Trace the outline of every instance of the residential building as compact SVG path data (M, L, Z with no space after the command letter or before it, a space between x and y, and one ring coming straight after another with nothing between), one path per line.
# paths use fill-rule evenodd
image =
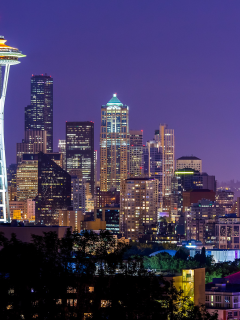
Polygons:
M202 173L202 160L194 156L185 156L178 158L176 161L176 170L182 169L186 168L193 169L196 171L200 171L198 172Z
M228 216L224 216L219 218L216 224L216 241L217 245L216 247L220 249L240 249L240 218L232 215Z
M181 290L183 291L183 295L189 297L192 302L193 302L195 306L199 306L204 304L205 302L205 268L197 268L193 269L183 269L181 275L177 274L178 275L174 275L164 276L164 279L168 281L172 281L177 290Z
M237 273L227 276L224 278L214 278L213 282L206 284L205 292L206 302L205 301L206 308L210 313L218 311L218 320L228 320L239 319L240 315L240 276L238 271Z
M47 152L53 152L53 77L46 75L33 75L31 78L31 104L25 108L25 131L29 130L45 130L47 137L46 136L47 144Z
M59 226L64 226L71 227L72 230L78 232L78 234L81 230L81 222L84 221L84 215L82 211L67 210L66 208L65 210L61 209L63 210L59 210Z
M200 241L204 244L211 243L216 246L215 224L218 218L225 214L224 209L217 203L206 199L202 199L197 203L193 203L189 209L190 210L185 212L185 228L186 240L194 239L195 240Z
M120 232L122 232L125 238L130 238L135 241L142 237L149 224L157 224L158 193L158 181L152 178L144 177L138 178L130 178L123 180L121 184L120 201Z
M109 205L116 205L120 204L120 191L118 191L114 188L113 188L108 191L102 191L101 192L100 187L96 187L95 202L95 207L97 208L101 208L105 207Z
M110 190L112 188L116 188L117 191L120 191L120 183L128 177L129 169L129 106L123 105L117 97L117 94L113 94L112 99L105 105L101 106L101 122L100 145L100 189L105 192Z
M225 209L225 213L231 213L231 210L233 206L234 200L234 192L229 189L218 189L216 192L216 200L219 204L221 206Z
M82 122L66 122L66 164L68 173L71 169L81 169L83 179L90 184L90 191L94 196L94 123L91 121L86 121Z
M142 174L142 163L143 143L143 130L130 130L129 133L130 140L129 155L129 176L132 177L140 177Z

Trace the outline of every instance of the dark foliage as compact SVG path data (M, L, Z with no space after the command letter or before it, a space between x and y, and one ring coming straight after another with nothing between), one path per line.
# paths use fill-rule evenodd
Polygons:
M183 297L181 293L176 290L171 283L167 282L161 277L148 272L143 266L141 258L131 258L123 261L123 255L127 248L122 243L118 243L108 232L103 232L99 235L89 232L79 235L68 232L64 238L60 240L55 233L47 233L43 236L33 236L33 243L24 243L16 239L15 235L9 240L0 235L0 288L0 319L46 319L85 319L89 316L93 319L160 319L198 319L216 320L218 315L209 315L204 308L194 307L187 297Z

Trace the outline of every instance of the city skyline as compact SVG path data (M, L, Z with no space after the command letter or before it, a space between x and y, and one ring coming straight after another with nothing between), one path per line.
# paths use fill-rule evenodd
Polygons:
M192 154L203 160L203 170L216 177L218 181L234 179L240 180L240 173L238 169L238 160L240 153L235 147L240 133L237 122L239 98L239 54L240 48L236 40L239 23L237 13L240 9L240 5L235 3L229 6L222 1L200 4L191 4L188 0L180 5L175 0L170 4L154 1L150 4L145 4L135 1L130 6L124 1L119 5L108 2L104 8L96 1L92 4L71 4L67 9L64 23L61 18L65 9L59 5L54 25L49 21L56 4L55 0L46 8L47 2L43 2L38 11L48 22L38 30L34 24L36 5L31 4L25 13L26 6L16 2L16 11L11 13L9 4L3 3L0 23L1 32L14 46L19 47L27 54L28 59L13 72L14 76L10 79L6 101L5 126L7 165L15 162L15 146L24 132L24 107L29 104L29 80L33 74L50 74L54 79L54 151L57 151L57 141L65 137L64 121L93 121L95 125L95 149L99 150L99 140L100 126L99 107L111 98L112 93L117 92L120 100L129 107L129 130L143 130L144 142L153 138L154 130L158 129L160 123L166 123L175 130L176 158ZM63 37L80 52L81 59L75 62L74 69L67 67L67 57L61 50ZM19 27L16 31L11 25L11 19L15 20ZM120 28L116 25L125 18ZM103 19L105 15L109 18L107 22ZM52 25L51 34L47 32ZM14 118L12 111L14 107Z

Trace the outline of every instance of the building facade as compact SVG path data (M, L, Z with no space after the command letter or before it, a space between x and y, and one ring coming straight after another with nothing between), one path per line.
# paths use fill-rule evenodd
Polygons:
M129 169L129 108L121 103L116 94L114 94L111 100L105 105L101 106L101 121L100 144L100 187L101 191L107 191L114 187L120 192L120 182L128 177Z
M130 130L129 133L130 140L129 155L129 176L132 177L140 177L142 174L142 163L143 143L143 130Z
M25 108L25 130L45 130L47 137L46 136L47 144L47 152L53 152L53 77L46 75L33 75L31 78L31 104Z
M123 180L121 184L120 199L120 231L126 238L130 238L135 241L142 237L150 224L157 224L158 193L158 181L152 178L144 177L141 178L130 178Z
M38 166L38 194L36 198L36 206L35 219L37 223L48 225L57 225L59 221L59 214L58 210L62 209L66 209L71 206L71 176L64 170L53 161L48 154L39 153L37 156Z
M22 158L23 154L36 154L40 152L46 153L47 151L47 132L44 130L31 130L29 129L25 131L25 137L22 143L17 143L17 163L18 165L22 163Z
M66 165L68 173L71 169L81 169L83 179L90 184L90 191L94 196L94 123L90 121L83 122L66 122Z
M194 156L185 156L178 158L176 161L176 170L181 169L188 168L193 169L200 172L201 174L202 170L202 160Z
M59 140L58 145L58 149L59 153L63 154L62 155L63 163L63 169L66 170L66 140Z

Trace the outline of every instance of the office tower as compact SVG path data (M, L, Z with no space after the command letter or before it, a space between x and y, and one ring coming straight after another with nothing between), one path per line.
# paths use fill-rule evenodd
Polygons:
M162 178L162 191L163 197L169 197L171 193L171 179L174 174L175 166L175 144L174 129L168 129L167 125L165 124L160 124L159 128L160 129L155 131L155 140L160 143L161 150L162 156L162 171L163 173Z
M145 231L149 228L150 225L155 225L157 222L158 193L158 181L152 178L144 177L139 178L129 178L121 182L120 203L120 230L126 238L130 238L133 240L137 240L144 235Z
M142 174L142 162L143 142L143 130L130 130L129 133L130 140L129 155L129 176L132 177L140 177Z
M100 187L101 191L107 191L114 187L120 192L120 182L127 178L129 170L129 121L129 110L128 106L122 104L117 97L117 94L113 94L112 99L105 105L101 106L101 122L100 145Z
M35 199L38 193L38 155L37 155L25 154L27 155L23 155L22 163L18 166L17 171L16 181L17 189L17 201L24 201L28 199Z
M176 161L176 170L180 169L189 168L193 169L202 173L202 160L194 156L185 156L178 158Z
M216 185L215 176L211 176L206 173L201 173L193 169L187 168L179 169L175 171L174 175L171 180L171 217L174 222L180 215L183 209L183 192L194 190L207 189L212 190L214 193L216 190Z
M25 107L25 131L29 129L34 130L45 130L47 135L47 152L53 152L53 77L46 75L36 75L31 77L31 105Z
M63 154L62 155L63 163L63 169L66 170L66 140L59 140L58 145L58 149L59 153Z
M11 47L6 45L6 41L3 36L0 36L0 173L1 177L0 182L0 221L4 222L8 221L10 222L9 200L8 193L8 186L6 164L6 160L4 138L4 107L5 103L6 93L8 82L10 67L10 65L15 65L20 63L19 58L26 57L16 48ZM5 67L4 76L2 71L2 67ZM3 77L3 84L2 81L2 75Z
M40 152L46 153L47 151L47 134L45 130L31 130L29 129L25 131L25 137L22 143L17 143L17 163L18 165L22 163L22 155L25 154L36 154Z
M81 169L73 169L69 171L69 173L71 177L71 206L73 209L73 211L80 211L83 213L85 213L85 182L82 176L82 174Z
M157 142L154 140L150 141L149 140L144 148L143 146L143 152L142 161L143 165L142 170L144 176L156 179L158 180L158 208L162 208L163 195L162 192L162 155L160 146L160 142Z
M73 169L81 169L83 178L85 182L90 184L90 190L93 196L94 192L94 123L90 121L83 122L66 122L66 163L68 172Z
M40 153L37 155L33 155L33 157L36 157L38 164L38 194L36 198L36 210L35 217L36 223L44 224L49 225L58 225L59 219L59 215L58 210L63 209L67 209L71 204L71 176L64 170L53 161L47 154Z

